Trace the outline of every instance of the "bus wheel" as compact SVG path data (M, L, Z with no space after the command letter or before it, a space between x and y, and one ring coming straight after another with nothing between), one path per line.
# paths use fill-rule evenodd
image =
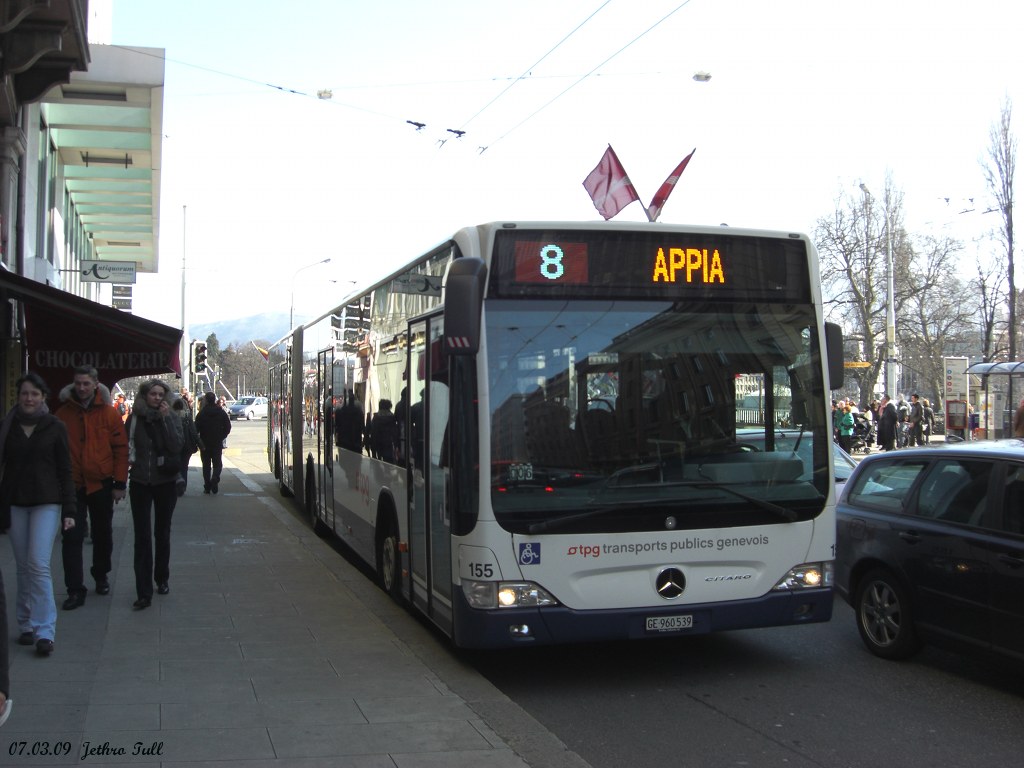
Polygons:
M886 659L904 659L914 654L921 646L913 624L912 612L907 591L893 573L885 569L880 568L869 571L860 582L856 592L854 604L858 629L864 644L873 654Z
M398 529L393 516L387 515L379 522L377 538L377 571L381 588L397 602L402 602L400 567L401 563L398 539Z
M330 531L320 518L317 511L317 506L315 498L316 490L312 475L307 473L306 489L305 494L305 506L308 518L312 529L317 536L324 537Z
M275 475L278 479L279 489L282 497L291 498L295 495L286 485L280 458L280 448L278 447L275 451Z

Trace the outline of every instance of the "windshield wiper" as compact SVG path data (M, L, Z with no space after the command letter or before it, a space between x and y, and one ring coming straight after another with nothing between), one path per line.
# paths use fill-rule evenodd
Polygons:
M790 522L796 522L800 516L793 510L763 499L757 498L737 490L728 484L708 480L706 481L693 481L677 483L682 486L701 488L710 488L725 491L756 506L761 509L768 511Z
M604 505L579 513L551 519L531 524L527 529L529 533L534 534L539 533L579 521L600 516L604 514L634 507L640 507L660 504L664 504L665 499L649 499Z
M664 506L668 500L664 498L652 498L604 505L576 514L551 519L531 524L527 529L530 534L537 534L577 522L606 514L631 508L653 506ZM713 481L684 481L664 484L668 487L710 488L723 490L744 500L789 522L795 522L800 518L797 512L769 501L751 496L724 484Z

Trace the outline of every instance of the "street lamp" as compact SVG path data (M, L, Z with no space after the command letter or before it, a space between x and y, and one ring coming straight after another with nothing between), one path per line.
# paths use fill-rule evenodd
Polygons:
M296 278L299 273L305 270L319 265L329 263L331 260L331 256L321 260L304 266L297 269L293 274L291 288L291 299L289 319L289 330L291 331L294 327L294 305L295 283Z
M889 213L887 202L884 209L885 221L886 244L887 293L886 298L886 336L884 382L885 393L892 401L896 398L895 344L894 270ZM866 202L873 196L863 182L859 186L865 197Z

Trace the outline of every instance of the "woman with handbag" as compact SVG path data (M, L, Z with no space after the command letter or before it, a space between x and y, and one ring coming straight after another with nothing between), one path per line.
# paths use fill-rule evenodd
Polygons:
M137 611L151 606L154 580L157 585L157 594L168 594L171 519L177 501L176 482L180 475L183 440L182 420L173 412L169 400L170 387L158 378L141 383L127 426L129 437L129 494L134 530L134 564L137 598L133 605Z

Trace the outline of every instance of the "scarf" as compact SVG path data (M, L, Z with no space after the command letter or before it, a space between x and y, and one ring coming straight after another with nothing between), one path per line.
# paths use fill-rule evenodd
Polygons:
M147 423L152 423L161 419L162 417L159 411L153 409L148 406L144 397L137 397L133 406L132 413L128 421L128 433L129 465L134 465L137 458L135 440L135 435L136 427L140 419Z
M15 404L0 423L0 467L4 465L6 443L11 427L13 423L35 425L39 423L45 415L49 413L49 409L44 401L35 413L29 414L24 412L19 404Z

